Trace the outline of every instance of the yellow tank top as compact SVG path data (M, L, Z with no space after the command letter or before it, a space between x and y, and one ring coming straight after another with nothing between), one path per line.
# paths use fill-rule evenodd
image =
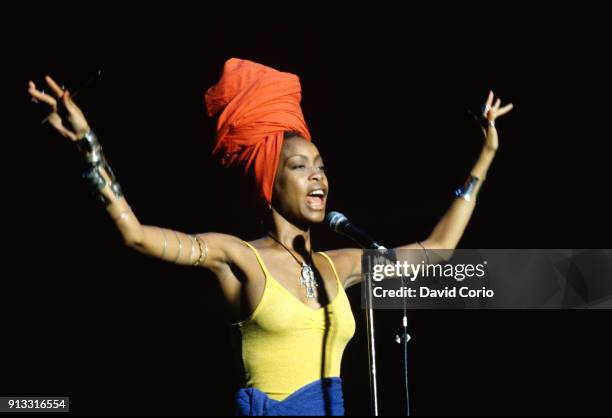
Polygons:
M324 253L318 252L330 262L338 287L337 295L329 304L316 310L310 308L292 294L271 276L256 249L251 244L242 241L253 250L265 276L265 285L262 297L252 314L244 321L232 324L240 329L241 339L241 354L245 376L246 387L254 387L262 391L274 400L282 400L304 385L325 377L339 377L342 356L345 348L355 331L355 322L348 299L331 258Z

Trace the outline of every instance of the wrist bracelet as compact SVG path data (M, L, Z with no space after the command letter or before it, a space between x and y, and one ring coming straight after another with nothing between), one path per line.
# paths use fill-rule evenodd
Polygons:
M90 129L81 140L77 141L77 147L81 153L85 155L87 162L91 165L95 165L101 162L102 158L102 150L97 137L95 133Z
M475 197L474 192L476 185L480 180L478 177L471 175L466 181L464 185L456 189L454 193L456 197L460 197L469 202L476 199L476 195Z
M198 259L194 264L194 266L199 266L207 259L208 255L208 248L206 243L204 240L204 245L205 249L203 251L202 246L202 240L197 236L195 236L195 239L198 243L200 250L200 255Z
M106 205L111 203L107 197L101 192L107 185L107 181L102 174L102 170L105 170L110 180L110 188L113 194L118 198L123 196L122 189L106 159L103 151L96 135L92 130L89 130L82 140L77 141L77 147L82 154L84 154L88 169L83 173L82 177L88 181L98 195L100 201Z

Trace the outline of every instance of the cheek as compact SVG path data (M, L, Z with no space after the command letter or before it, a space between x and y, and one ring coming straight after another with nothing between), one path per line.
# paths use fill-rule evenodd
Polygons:
M294 173L289 172L284 174L279 180L276 186L279 193L283 196L284 200L289 201L293 201L303 193L305 192L305 184L302 178Z
M287 191L291 188L292 182L290 177L287 173L283 173L277 180L275 184L275 188L281 193L286 194Z

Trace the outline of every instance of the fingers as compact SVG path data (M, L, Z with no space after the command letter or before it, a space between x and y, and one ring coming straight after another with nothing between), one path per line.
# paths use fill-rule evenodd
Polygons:
M488 98L487 98L485 106L487 107L491 107L493 103L494 95L493 91L491 90L489 93Z
M41 91L37 90L35 84L30 80L28 87L28 91L34 100L40 101L50 105L54 110L57 104L55 99Z
M509 112L513 109L513 104L511 103L503 107L496 112L496 116L498 117L503 115Z
M64 89L61 88L49 75L45 76L45 79L47 83L54 93L58 98L62 97L64 93Z
M48 121L61 135L70 139L73 141L77 140L76 134L69 130L63 125L62 120L57 113L54 113L49 116Z
M490 121L494 121L498 117L506 114L513 109L513 104L511 103L501 107L501 99L499 98L495 99L494 91L490 91L485 105L483 115ZM495 103L493 104L494 99Z
M484 106L482 108L482 115L484 118L488 118L488 114L490 113L492 103L494 98L494 94L493 91L490 91Z
M67 89L61 99L64 105L68 110L70 113L74 113L80 111L80 110L77 106L72 99L72 96L68 90Z
M38 89L33 81L29 81L28 86L28 91L31 96L33 101L37 102L40 101L50 106L52 110L48 117L42 122L43 124L47 122L63 136L73 141L78 140L77 132L79 131L79 126L84 124L86 128L87 126L81 111L72 100L70 93L62 88L50 77L46 75L45 79L52 92L59 99L56 99L49 94L44 93L44 91ZM69 122L73 125L72 128L76 126L77 131L72 130L66 127L57 107L61 104L60 108L69 112L66 115ZM75 125L75 120L82 123ZM80 117L84 121L79 121Z

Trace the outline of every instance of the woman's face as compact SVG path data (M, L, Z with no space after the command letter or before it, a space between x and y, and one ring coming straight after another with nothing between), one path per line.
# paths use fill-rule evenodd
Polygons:
M328 192L328 184L323 165L323 161L316 147L312 142L300 137L292 137L284 140L283 146L275 179L273 195L273 208L290 221L314 223L322 222L325 217L325 209Z

